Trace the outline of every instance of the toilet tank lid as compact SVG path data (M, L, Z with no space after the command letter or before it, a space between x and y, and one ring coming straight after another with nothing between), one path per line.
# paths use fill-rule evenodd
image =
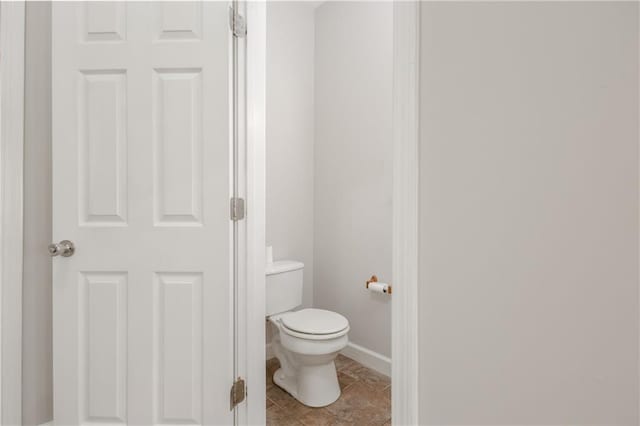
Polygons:
M304 268L304 264L302 262L289 260L281 260L270 263L266 265L266 276L271 275L299 270Z

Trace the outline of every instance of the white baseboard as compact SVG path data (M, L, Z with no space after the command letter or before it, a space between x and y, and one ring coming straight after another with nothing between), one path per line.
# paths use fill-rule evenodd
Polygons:
M47 423L43 423L38 426L53 426L53 422L45 422Z
M354 360L367 367L387 376L391 377L391 359L378 353L351 342L349 342L347 346L340 352L345 356Z
M391 359L354 343L349 342L347 346L340 352L345 356L354 360L367 367L387 376L391 377ZM266 359L268 360L275 357L271 343L266 344Z

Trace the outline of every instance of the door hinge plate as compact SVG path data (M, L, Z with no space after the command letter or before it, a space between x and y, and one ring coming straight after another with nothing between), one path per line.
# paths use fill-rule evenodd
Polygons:
M230 409L232 410L239 404L245 400L246 394L246 385L244 379L238 377L236 381L232 385L230 393Z
M246 36L247 30L246 22L244 16L243 16L236 12L234 8L230 6L229 11L229 22L230 28L234 36L238 38L242 38Z
M245 200L237 197L233 197L230 201L230 217L232 221L237 221L241 220L245 218Z

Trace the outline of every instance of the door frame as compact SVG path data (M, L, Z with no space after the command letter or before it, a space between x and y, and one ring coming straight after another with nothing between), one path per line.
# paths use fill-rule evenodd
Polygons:
M394 286L392 302L392 422L404 426L418 424L418 247L418 190L419 168L418 156L419 56L419 0L394 0L394 24L393 141L393 214L392 275ZM266 162L265 143L265 64L266 16L264 2L258 2L248 9L247 62L247 100L248 122L247 145L247 219L248 251L247 274L247 311L246 324L248 348L247 368L248 398L248 424L262 424L266 423L265 400L265 291L265 166Z
M418 383L419 371L418 296L419 212L419 75L420 0L410 1L394 0L394 30L393 141L393 213L392 274L394 285L392 301L392 423L402 425L418 425L419 389Z
M24 54L25 32L25 2L0 2L0 51L2 55L0 59L0 424L21 424L22 416L22 279L23 255L23 158L24 136Z
M266 174L266 0L246 1L247 34L246 41L246 193L247 200L246 229L246 253L245 312L239 316L240 325L239 329L244 336L238 336L244 344L243 358L248 390L245 417L240 417L240 424L266 424L266 404L265 393L266 385L264 369L266 361L265 344L266 339L265 332L265 230L266 212L265 208Z

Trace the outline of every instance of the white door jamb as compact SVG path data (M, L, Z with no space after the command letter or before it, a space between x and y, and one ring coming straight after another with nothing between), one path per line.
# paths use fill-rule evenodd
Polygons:
M246 424L266 424L265 390L266 386L264 370L266 361L265 340L265 204L265 178L266 156L265 150L266 130L266 93L266 1L251 1L246 3L247 22L249 26L247 33L246 77L247 159L246 167L247 201L246 229L247 233L246 315L244 319L246 342L246 374L248 390Z
M25 2L0 2L0 424L13 425L21 425L22 369L22 278L23 256L23 165L24 121L24 49L25 27Z
M419 157L418 153L419 59L419 1L396 1L394 3L394 46L393 127L394 150L393 175L393 227L392 272L394 287L392 299L392 423L399 425L417 425L419 404L418 367L418 207Z

